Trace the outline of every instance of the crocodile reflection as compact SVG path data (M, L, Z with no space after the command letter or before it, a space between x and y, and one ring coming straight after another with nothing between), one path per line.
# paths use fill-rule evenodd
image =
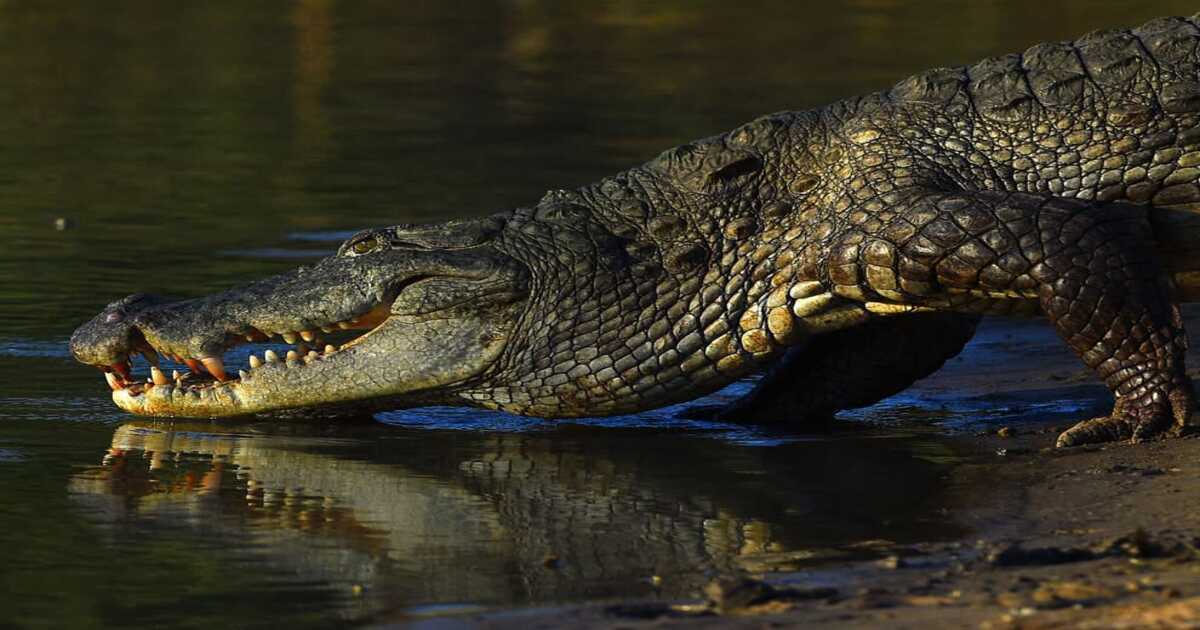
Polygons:
M496 433L366 427L323 436L317 427L296 427L297 434L256 434L254 426L136 422L118 427L103 465L77 473L71 484L72 497L107 527L108 534L127 543L143 533L189 531L234 547L255 549L257 562L327 585L363 585L363 592L379 599L368 607L463 601L503 603L551 601L616 596L690 597L714 572L785 570L828 555L833 548L880 537L901 543L961 534L954 524L935 519L950 451L940 444L913 439L841 439L752 447L686 431L674 432L568 427L546 432Z

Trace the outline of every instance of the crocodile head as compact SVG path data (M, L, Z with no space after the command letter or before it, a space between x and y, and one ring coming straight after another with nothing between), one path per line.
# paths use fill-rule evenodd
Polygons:
M802 192L781 187L794 159L783 160L775 149L799 118L763 118L728 134L673 149L646 164L573 191L553 190L535 204L486 219L365 231L346 242L335 255L310 267L210 296L175 302L138 294L112 304L75 333L70 344L78 360L104 369L117 405L139 415L210 417L411 407L434 404L472 405L543 417L574 417L629 413L691 399L713 391L771 361L808 334L787 303L798 296L796 282L812 262L789 251L785 239L804 239L786 223L803 209ZM279 339L292 343L313 339L288 358L252 355L246 372L225 367L224 356L234 345ZM150 379L132 377L130 358L141 355L152 361L165 354L190 365L192 373L176 381L152 367Z
M529 295L527 268L493 245L506 220L502 216L423 227L402 226L361 232L344 243L335 254L312 266L201 298L175 301L138 293L113 303L73 333L70 344L76 359L103 369L118 406L137 415L199 417L239 416L290 410L359 411L380 406L399 407L418 402L444 402L451 393L445 386L464 383L486 371L503 351ZM224 355L236 345L274 341L300 345L292 351L253 354L244 370L227 368ZM157 367L160 354L189 365L192 372L172 380ZM132 378L133 358L141 355L151 364L149 379Z

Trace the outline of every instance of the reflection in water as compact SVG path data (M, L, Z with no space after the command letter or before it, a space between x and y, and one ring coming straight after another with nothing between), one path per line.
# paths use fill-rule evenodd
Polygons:
M141 536L189 531L256 553L257 561L309 582L362 590L361 612L442 602L514 603L555 601L614 596L692 597L711 573L792 568L828 558L838 548L886 533L896 543L962 533L936 516L942 476L954 455L943 446L910 438L872 439L856 437L755 448L685 431L659 432L569 426L555 431L486 434L370 426L331 439L315 427L296 427L293 435L258 434L254 428L131 422L116 429L104 464L75 474L70 484L71 497L119 543L136 544Z

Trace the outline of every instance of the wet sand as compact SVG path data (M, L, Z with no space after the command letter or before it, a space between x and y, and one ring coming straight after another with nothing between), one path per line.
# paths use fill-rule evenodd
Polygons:
M885 540L864 542L867 558L834 562L811 570L716 577L704 592L685 602L625 601L564 607L494 611L470 615L391 619L386 622L435 628L465 625L495 628L581 627L585 628L696 627L970 627L1067 628L1200 627L1200 439L1193 437L1149 443L1054 449L1054 438L1073 421L1105 412L1110 402L1105 390L1059 342L1046 324L1036 321L988 322L963 357L951 361L942 371L908 391L897 404L967 404L1004 409L1014 419L1003 426L985 423L945 428L955 443L975 454L953 472L946 507L971 533L959 540L914 546L895 545ZM1189 329L1200 330L1200 311L1188 309ZM1200 367L1200 358L1193 348L1188 365Z

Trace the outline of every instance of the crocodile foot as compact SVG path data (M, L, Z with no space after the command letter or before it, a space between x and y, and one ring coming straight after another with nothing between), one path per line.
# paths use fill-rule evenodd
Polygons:
M1059 435L1056 446L1061 448L1089 444L1120 441L1143 442L1159 438L1179 437L1193 431L1197 427L1190 423L1190 397L1181 389L1174 392L1164 400L1139 407L1118 404L1111 415L1082 421Z

